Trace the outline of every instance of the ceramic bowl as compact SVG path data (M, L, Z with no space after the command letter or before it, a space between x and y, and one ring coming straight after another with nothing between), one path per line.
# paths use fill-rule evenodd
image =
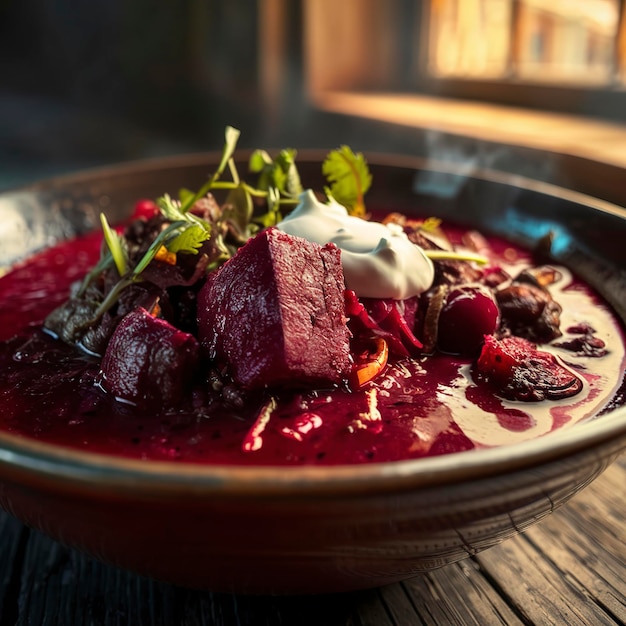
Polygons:
M595 479L626 447L626 407L621 407L594 419L525 443L419 460L356 466L295 468L202 466L120 459L63 448L0 432L0 505L28 525L108 563L178 585L222 591L250 593L306 593L344 591L387 584L454 562L498 543L542 519ZM626 273L625 269L626 214L618 207L532 181L486 172L467 173L409 158L369 156L375 183L368 200L375 205L408 212L417 208L530 246L549 231L558 231L560 244L554 251L558 260L576 271L608 300L622 320L626 319ZM59 239L94 228L103 209L112 222L129 214L136 199L200 186L215 164L215 155L204 154L131 164L52 180L0 196L0 265L8 265ZM302 176L316 185L321 155L298 155Z

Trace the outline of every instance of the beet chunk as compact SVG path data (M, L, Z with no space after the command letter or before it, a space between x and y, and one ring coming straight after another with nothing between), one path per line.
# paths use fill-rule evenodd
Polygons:
M118 398L142 406L158 404L171 406L181 401L189 389L199 362L199 344L193 335L180 331L163 319L155 318L141 307L124 316L111 338L101 364L102 376L102 387Z
M582 380L558 362L553 354L537 349L536 345L526 339L518 337L508 337L498 340L492 336L486 336L481 353L475 365L476 378L489 383L503 396L511 400L528 401L557 400L575 395L581 391L583 386Z
M346 325L344 297L345 289L339 249L332 244L321 246L272 228L262 232L240 249L236 255L210 276L198 296L199 340L211 359L226 365L236 383L247 390L279 385L337 384L347 377L352 366L349 348L350 335Z

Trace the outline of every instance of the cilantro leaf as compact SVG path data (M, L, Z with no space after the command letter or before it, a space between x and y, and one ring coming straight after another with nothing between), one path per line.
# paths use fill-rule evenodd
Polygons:
M157 199L157 205L165 218L176 225L176 230L177 234L172 238L164 242L170 252L187 252L195 254L202 243L210 237L211 229L210 224L192 213L183 211L180 203L172 199L168 194L164 194L163 196Z
M210 236L209 232L199 224L190 223L188 226L184 227L172 240L168 241L166 246L169 251L175 253L179 252L197 254L199 249L202 245Z
M331 196L338 202L346 206L351 214L363 216L365 212L364 195L370 187L372 182L372 177L365 159L362 153L354 153L348 146L343 145L339 149L330 151L322 165L322 172L330 183L327 194Z
M162 214L165 218L173 222L176 221L186 221L188 218L188 214L182 211L180 203L172 199L168 194L164 194L163 196L157 199L156 203Z

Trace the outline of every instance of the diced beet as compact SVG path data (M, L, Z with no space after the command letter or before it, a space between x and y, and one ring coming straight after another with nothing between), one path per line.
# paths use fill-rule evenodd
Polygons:
M199 345L194 336L181 331L162 319L156 318L142 308L138 308L124 317L118 325L110 340L101 365L103 387L117 398L143 406L156 404L173 405L181 401L189 389L199 362Z
M554 355L537 349L536 345L526 339L518 337L507 337L499 340L492 336L486 336L481 353L476 363L477 379L485 381L495 387L498 393L509 399L527 401L556 400L576 395L582 390L583 384L579 378L559 362Z
M210 276L198 296L198 316L200 341L210 358L225 364L236 383L248 390L278 385L336 384L346 378L351 369L349 342L350 335L346 325L344 297L345 288L339 249L332 244L321 246L272 228L262 232L240 249L236 255Z

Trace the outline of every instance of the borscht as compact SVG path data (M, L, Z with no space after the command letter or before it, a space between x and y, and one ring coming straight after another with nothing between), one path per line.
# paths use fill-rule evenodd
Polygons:
M621 403L626 358L621 322L590 286L550 258L548 241L529 251L505 240L437 220L418 206L410 215L397 213L392 206L367 206L365 197L372 180L364 158L343 145L320 164L329 186L310 190L298 175L296 151L284 150L274 158L264 151L255 151L249 161L251 183L239 175L233 156L239 132L228 127L222 162L201 190L147 200L138 198L132 217L125 224L110 224L102 214L102 231L62 242L13 266L0 279L0 429L62 446L139 459L229 465L330 465L395 461L500 446L535 438L601 414Z

